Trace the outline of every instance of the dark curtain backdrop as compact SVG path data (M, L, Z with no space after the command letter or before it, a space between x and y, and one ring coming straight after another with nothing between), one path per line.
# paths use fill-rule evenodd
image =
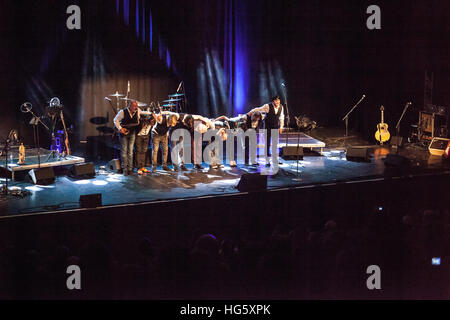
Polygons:
M434 104L449 106L450 98L449 92L450 4L440 1L378 1L382 17L382 30L370 31L366 28L366 9L373 1L323 1L257 0L237 1L229 0L207 1L196 0L190 1L167 0L153 4L154 14L168 40L179 70L183 74L190 97L196 98L195 109L208 115L241 113L255 106L264 103L274 94L279 94L284 102L284 91L280 84L286 83L291 116L305 114L316 120L323 126L345 126L341 119L363 94L368 97L350 117L350 127L372 141L374 129L380 120L380 106L384 104L386 121L394 127L407 101L413 101L414 105L406 115L403 127L406 136L410 124L418 120L418 111L423 108L424 71L434 72Z
M99 133L89 120L93 117L107 117L112 127L112 109L103 98L114 91L126 92L126 80L131 80L133 97L144 102L163 100L177 89L179 81L184 80L189 112L213 116L224 114L235 115L267 102L271 95L278 94L285 100L281 83L285 83L291 115L306 114L324 126L344 126L340 118L366 93L366 99L350 118L350 127L371 139L380 116L379 107L384 104L386 120L393 128L406 102L411 100L414 104L408 113L402 128L417 120L418 112L423 106L424 70L434 73L434 104L449 106L450 6L444 1L378 1L382 14L382 30L370 31L366 28L366 8L373 2L365 1L215 0L164 0L64 0L20 1L0 1L1 13L0 83L5 88L3 100L7 126L2 127L1 135L6 135L8 125L21 128L22 135L32 139L29 116L18 113L18 106L25 101L32 102L37 112L43 112L44 102L57 95L65 106L66 119L74 125L76 141ZM82 11L82 31L68 31L65 27L67 16L66 9L69 4L79 4Z
M88 137L101 134L97 129L100 125L92 123L91 118L104 117L108 120L107 126L113 127L114 110L104 98L117 91L124 94L127 90L127 80L131 83L131 97L143 102L160 101L167 99L168 93L176 91L178 80L175 74L155 52L150 50L149 46L137 36L135 30L125 23L122 10L117 12L116 1L93 1L53 0L37 2L21 0L15 4L16 18L8 27L9 34L14 34L16 52L14 64L16 73L9 73L12 77L17 76L17 93L11 106L16 111L22 102L28 101L33 104L33 111L39 115L45 114L45 103L55 96L59 97L64 107L65 120L74 127L73 144ZM67 15L65 10L71 3L81 6L82 30L67 30L66 25ZM22 134L29 144L33 144L32 130L28 124L32 115L15 112L20 119L19 124ZM50 133L41 127L42 145L47 147L50 142ZM129 19L134 23L137 16L131 13Z

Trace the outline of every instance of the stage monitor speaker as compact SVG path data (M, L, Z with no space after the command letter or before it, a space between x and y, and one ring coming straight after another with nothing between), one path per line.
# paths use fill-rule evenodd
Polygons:
M390 142L391 146L403 147L402 146L403 140L403 137L399 136L392 136Z
M34 169L30 170L28 174L29 174L34 184L41 185L48 185L54 183L55 179L55 176L54 171L52 167L45 167L47 168Z
M70 168L69 172L69 176L76 179L85 179L94 178L96 174L95 172L95 168L93 163L86 163L82 164L75 164Z
M119 159L114 159L110 161L109 162L107 165L107 170L111 172L117 173L119 172L121 168L120 161Z
M450 141L450 139L444 138L435 137L430 144L428 149L429 149L430 154L437 156L443 156L448 144Z
M81 195L79 199L80 208L92 208L101 207L102 205L102 194L91 194L87 195Z
M303 160L303 155L304 155L302 147L292 146L283 146L282 148L281 157L282 159L287 160Z
M355 161L368 162L370 161L369 156L369 149L365 147L348 147L346 153L346 157L348 161Z
M384 162L386 167L387 166L394 167L407 166L409 163L407 158L403 156L395 154L388 154L385 159Z
M237 189L241 192L252 192L265 191L267 188L267 177L266 175L262 175L259 173L245 173L247 174L243 174L237 186Z

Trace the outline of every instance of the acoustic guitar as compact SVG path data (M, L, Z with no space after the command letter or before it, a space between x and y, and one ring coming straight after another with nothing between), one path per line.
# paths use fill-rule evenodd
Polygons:
M444 152L444 158L446 159L450 159L450 141L449 141L446 148Z
M390 134L388 130L388 124L384 123L384 106L381 106L380 110L381 112L381 121L377 126L377 130L375 134L375 139L381 143L379 144L382 144L390 139Z
M119 133L124 136L129 135L130 131L130 129L143 125L145 125L151 123L152 118L156 117L155 116L155 111L159 108L157 107L150 107L146 109L154 114L147 116L141 115L141 118L139 122L126 125L122 125L123 130L120 132ZM124 111L125 113L125 108Z

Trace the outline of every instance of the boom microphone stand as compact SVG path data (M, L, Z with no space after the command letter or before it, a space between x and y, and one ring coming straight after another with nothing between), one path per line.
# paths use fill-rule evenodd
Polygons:
M36 116L32 111L32 104L29 102L24 102L20 107L21 112L24 113L31 113L33 117L29 124L33 125L33 129L35 146L37 147L38 157L38 168L40 168L40 155L39 136L39 132L38 127L39 123L43 125L47 130L51 130L40 120L40 117Z
M364 94L362 97L351 109L344 117L342 120L343 122L345 119L345 124L346 128L345 137L348 137L348 120L349 116L359 104L363 101L366 96Z
M9 148L10 138L8 137L5 141L5 145L4 149L5 153L5 160L6 176L4 189L2 190L2 194L6 196L8 195L8 152Z
M403 111L396 125L396 129L397 143L398 143L400 135L400 124L408 108L412 103L413 102L407 102L405 106ZM397 147L399 146L397 145L396 145Z

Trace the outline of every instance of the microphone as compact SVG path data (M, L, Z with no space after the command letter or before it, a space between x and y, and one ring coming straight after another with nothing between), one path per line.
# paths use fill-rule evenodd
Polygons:
M183 83L183 81L181 81L176 92L177 94L181 88L181 87Z
M366 96L367 95L363 94L362 98L363 100Z
M283 83L282 81L281 86L285 87L284 81Z

